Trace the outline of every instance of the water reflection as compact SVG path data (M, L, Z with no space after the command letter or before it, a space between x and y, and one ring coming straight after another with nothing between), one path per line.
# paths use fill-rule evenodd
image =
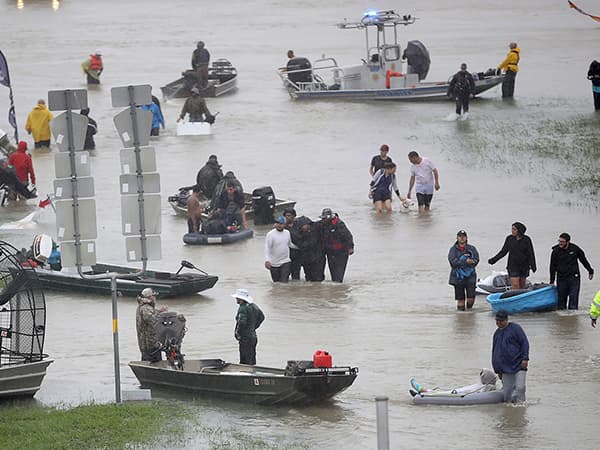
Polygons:
M60 1L58 0L51 0L51 5L53 10L58 10L61 5ZM48 0L27 0L27 4L39 4L48 3ZM17 8L20 9L24 9L26 5L25 0L17 0Z

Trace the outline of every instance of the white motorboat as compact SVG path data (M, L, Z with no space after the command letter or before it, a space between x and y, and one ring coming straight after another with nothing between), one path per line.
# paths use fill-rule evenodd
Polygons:
M398 43L398 25L407 26L415 23L416 18L409 15L400 15L391 10L367 11L359 22L345 22L337 24L340 29L365 29L366 57L361 64L341 68L334 58L324 56L311 64L306 58L291 58L286 67L278 69L278 73L284 85L293 99L398 100L425 99L448 99L447 95L449 80L436 82L424 81L430 66L429 52L420 41L409 41L404 51ZM472 73L475 80L474 96L490 89L502 82L503 76L494 69L489 69L485 72ZM370 34L374 35L374 41L370 40Z

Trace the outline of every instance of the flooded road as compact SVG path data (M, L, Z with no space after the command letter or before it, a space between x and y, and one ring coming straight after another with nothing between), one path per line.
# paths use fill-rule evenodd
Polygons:
M151 262L150 268L175 271L183 258L220 277L216 287L200 295L163 301L172 310L185 314L189 328L183 347L187 357L238 359L233 332L236 305L230 294L242 286L248 289L267 317L259 332L258 363L282 368L289 359L309 359L317 348L332 352L334 364L359 366L360 372L355 384L332 403L305 408L267 408L200 399L194 401L202 421L253 435L275 445L348 448L376 447L375 395L388 395L392 448L589 448L594 440L599 393L600 335L590 327L586 310L600 283L583 279L579 313L573 315L553 313L527 314L512 318L523 326L531 343L526 406L418 407L411 405L408 380L412 375L425 384L450 386L474 383L481 367L489 367L494 320L484 299L478 298L473 312L457 314L448 277L447 253L459 229L465 229L481 256L480 277L493 270L485 261L499 250L514 220L526 224L534 245L539 268L532 281L548 281L549 251L564 230L585 250L593 267L600 267L598 200L586 176L599 168L597 131L600 119L594 112L590 84L585 77L598 41L598 25L569 9L566 2L466 0L449 8L446 1L424 0L407 11L420 19L402 32L401 41L420 39L429 49L433 61L428 80L446 80L464 60L472 70L483 71L504 59L509 41L517 41L522 50L514 101L502 102L499 87L471 103L471 115L466 123L442 120L455 108L451 102L418 103L292 102L274 71L284 63L287 49L312 59L333 55L341 65L356 64L364 54L363 32L334 28L338 20L358 20L367 7L390 8L385 2L342 1L318 2L221 2L208 11L194 2L103 1L101 5L83 1L53 2L0 2L2 50L8 59L22 138L27 114L49 90L86 87L79 66L91 50L102 49L105 67L101 86L89 91L90 116L98 121L97 150L93 158L98 222L98 261L124 264L124 240L120 232L118 152L121 146L111 119L121 110L110 106L110 87L151 83L155 93L187 67L196 40L204 40L213 58L227 57L239 71L238 92L207 102L212 112L220 111L212 136L197 138L176 137L175 122L183 101L162 102L168 128L154 142L162 187L162 260ZM271 227L256 227L255 238L231 246L184 246L185 220L175 216L165 200L182 185L191 184L210 154L217 154L224 170L234 170L247 191L270 184L278 197L295 200L297 213L316 219L324 206L338 212L353 234L357 251L350 259L344 283L273 285L263 265L264 237ZM112 401L114 395L110 299L89 295L48 293L47 353L55 360L36 399L48 404ZM382 143L390 144L390 155L398 164L399 190L406 192L409 170L406 154L413 149L437 162L442 190L435 194L430 215L399 212L377 218L367 197L369 161ZM135 333L135 299L119 300L122 389L135 389L138 383L126 363L139 357ZM29 246L35 233L55 234L54 215L45 212L37 225L27 230L0 232L0 238L18 247ZM33 153L39 192L51 192L54 175L53 153ZM0 210L1 222L23 217L33 208L21 206ZM8 110L7 95L1 90L0 110ZM598 5L580 0L583 10ZM492 268L504 269L505 258ZM2 113L0 127L9 130Z

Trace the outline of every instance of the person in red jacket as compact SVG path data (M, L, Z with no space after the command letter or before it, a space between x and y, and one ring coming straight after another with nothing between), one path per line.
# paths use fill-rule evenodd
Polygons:
M32 185L36 185L36 180L31 157L27 152L27 143L24 141L20 141L17 148L17 151L11 154L9 158L9 164L14 168L16 176L23 184L28 185L30 180Z

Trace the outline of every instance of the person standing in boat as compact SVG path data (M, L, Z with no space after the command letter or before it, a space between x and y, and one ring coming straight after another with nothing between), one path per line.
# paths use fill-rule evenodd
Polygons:
M235 338L239 343L240 364L256 365L256 349L258 341L256 331L264 321L265 317L260 308L255 304L253 299L249 294L248 290L244 289L237 289L235 293L231 295L239 306L236 316L236 324L234 334Z
M395 193L401 202L405 202L405 199L403 199L397 185L396 176L396 164L392 162L386 162L383 168L377 171L370 183L369 194L369 198L372 198L376 213L388 212L392 213L392 191Z
M580 261L588 272L589 279L592 280L594 275L594 270L587 259L583 250L575 244L570 242L571 238L568 233L561 233L558 240L558 244L552 247L552 251L550 261L550 284L554 284L556 278L557 293L558 295L558 309L563 310L567 308L571 310L578 310L578 304L581 280L579 266Z
M493 336L492 355L492 363L494 372L498 374L503 383L504 402L520 403L525 401L526 383L526 377L529 359L529 344L527 336L521 326L513 322L509 322L507 313L503 310L499 310L495 316L497 328Z
M223 177L223 173L221 169L222 165L220 165L216 155L210 155L206 163L199 171L196 178L196 183L208 199L212 199L217 186Z
M209 51L205 48L205 44L202 40L197 43L197 48L193 52L191 61L192 69L196 71L198 82L198 88L203 89L207 87L208 81L208 70L210 59L210 55Z
M95 150L95 143L94 136L97 132L97 122L89 116L90 108L85 108L80 110L80 114L88 118L88 122L84 146L84 150Z
M354 247L353 236L343 221L339 218L338 213L334 214L330 208L324 208L320 216L321 220L320 226L322 246L325 254L322 259L319 278L324 279L324 273L325 259L328 266L332 281L342 283L349 257L354 253Z
M600 110L600 62L594 60L590 65L587 75L588 80L592 81L592 86L594 102L594 106L596 111Z
M439 177L439 172L435 165L429 158L420 156L415 150L408 153L408 158L411 163L409 185L407 195L407 199L411 199L411 193L414 186L418 204L419 212L429 211L434 191L440 190Z
M156 335L155 325L157 313L167 311L167 306L162 306L158 312L155 307L156 296L159 294L149 287L142 290L141 294L137 297L138 305L136 313L136 325L138 344L141 354L141 361L147 361L154 362L162 360L161 349L161 345Z
M88 56L90 57L84 61L81 66L83 71L87 78L87 84L100 84L100 76L103 71L103 64L101 50L97 50Z
M511 42L509 45L509 53L498 67L498 69L506 71L502 85L502 98L512 98L514 93L515 81L516 76L519 69L518 64L520 60L520 48L517 47L517 43Z
M282 215L275 219L274 229L268 232L265 239L265 245L264 249L265 255L265 261L264 265L266 269L270 271L271 277L273 282L280 282L287 283L289 279L291 267L290 248L292 244L290 232L286 228L286 220Z
M191 96L186 99L181 111L180 116L177 120L177 122L183 120L187 113L189 116L189 122L206 122L213 125L215 118L208 109L206 102L200 95L200 90L196 87L191 88Z
M497 254L488 260L488 264L492 265L508 254L507 270L511 283L511 289L524 289L526 282L530 270L535 273L537 269L535 255L533 245L531 239L525 234L526 230L526 226L519 222L514 222L511 227L511 235L507 236L503 246Z
M457 310L462 311L472 308L475 302L477 275L475 269L479 261L479 255L477 249L472 245L467 242L468 237L465 230L458 230L456 241L449 251L448 255L448 259L451 269L449 280L450 285L454 286L455 294L455 299L457 302Z
M386 143L380 146L380 154L376 155L372 158L371 163L369 169L370 176L373 177L376 172L384 167L384 164L388 162L393 162L391 157L389 155L389 147Z
M461 117L463 119L467 119L469 112L469 103L470 97L473 93L475 88L475 83L472 75L467 70L467 63L462 63L459 70L452 78L449 84L447 96L454 98L456 103L456 113L457 117Z
M50 146L51 132L49 123L53 118L53 114L48 110L44 99L39 99L36 108L35 106L28 116L25 127L26 131L33 136L34 142L34 148L49 148Z

